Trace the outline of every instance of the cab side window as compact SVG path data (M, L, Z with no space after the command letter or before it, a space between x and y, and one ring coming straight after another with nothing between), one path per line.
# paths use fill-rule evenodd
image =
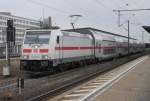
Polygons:
M99 53L101 53L101 46L100 42L96 42L96 47Z
M101 44L99 42L99 53L101 53Z
M59 44L60 42L60 38L61 37L57 36L56 43Z

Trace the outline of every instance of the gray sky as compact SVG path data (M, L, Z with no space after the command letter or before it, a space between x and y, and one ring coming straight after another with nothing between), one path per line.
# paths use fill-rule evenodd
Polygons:
M113 13L113 9L131 9L150 8L149 6L150 2L149 0L1 0L0 7L0 8L2 12L7 11L5 12L10 12L14 15L16 15L24 17L36 19L40 19L44 16L45 17L51 16L53 20L53 25L57 25L61 27L62 29L67 28L71 28L69 15L74 14L81 14L83 17L78 20L76 24L76 27L92 27L108 31L113 32L124 35L127 35L127 32L123 27L128 28L127 27L127 23L124 24L124 26L120 28L117 27L117 13ZM143 29L140 27L143 25L150 25L150 19L149 21L150 15L150 11L142 11L138 12L122 12L121 19L121 23L127 22L125 21L129 18L131 23L130 27L131 31L131 36L133 37L141 40L142 32ZM144 32L146 42L150 39L150 35L147 34L147 32Z

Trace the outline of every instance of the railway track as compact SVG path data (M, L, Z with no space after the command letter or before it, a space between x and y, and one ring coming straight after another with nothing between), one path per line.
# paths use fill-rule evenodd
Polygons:
M38 101L45 100L43 101L47 100L47 96L49 98L50 96L50 98L54 96L55 95L59 95L61 91L62 94L64 90L65 92L67 88L68 89L69 89L81 83L89 80L92 79L97 76L103 72L104 72L109 69L105 66L111 67L109 66L112 66L111 70L114 66L115 67L124 63L122 61L120 58L119 63L115 63L118 65L114 65L113 63L109 63L109 65L108 65L104 63L103 66L101 65L97 65L97 67L100 66L105 67L104 66L108 69L104 70L99 71L101 70L99 69L95 69L94 73L93 71L89 73L85 74L87 75L82 76L77 79L76 77L76 79L72 79L70 82L62 83L64 85L62 85L58 87L58 86L53 89L43 93L37 96L31 98L26 101ZM77 100L72 100L75 101ZM96 82L95 83L96 85Z
M86 84L74 90L67 94L62 97L60 97L57 101L91 101L95 95L101 93L107 89L112 85L123 77L129 72L133 69L135 68L135 66L143 61L149 57L145 56L141 58L131 62L132 63L130 63L119 68L114 69L97 77ZM57 100L55 98L55 101ZM53 100L48 100L51 101Z
M68 87L73 87L73 86L86 81L93 78L97 75L101 74L101 73L114 68L115 67L122 64L134 59L140 56L141 56L141 54L137 54L133 56L132 56L129 58L127 58L125 57L118 60L115 60L106 62L99 64L95 64L80 68L73 69L62 73L48 76L40 78L34 79L29 79L25 80L25 87L26 88L22 89L22 93L20 96L18 93L17 83L15 82L9 83L11 84L5 85L6 86L0 84L0 97L2 97L2 92L3 94L4 89L6 89L14 94L13 95L12 101L27 101L25 100L32 101L40 101L44 99L48 96L52 96L56 94L61 91L68 89Z

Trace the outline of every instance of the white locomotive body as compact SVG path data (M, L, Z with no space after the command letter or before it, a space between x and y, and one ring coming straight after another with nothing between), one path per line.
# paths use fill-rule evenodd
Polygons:
M57 66L61 64L67 63L80 61L84 60L88 60L94 58L94 53L92 41L93 40L91 36L90 35L82 34L75 32L71 32L56 30L28 30L26 33L23 44L22 49L21 63L21 67L28 70L39 70L39 67L44 70L51 69L51 67Z
M64 31L57 29L58 30L50 29L52 30L46 29L39 29L37 30L27 30L24 39L22 47L22 54L20 60L20 64L22 69L32 71L48 71L58 67L59 65L66 64L73 64L83 62L89 63L92 62L116 57L120 55L127 55L128 53L128 41L127 37L119 36L113 34L109 34L102 31L88 31L91 33L85 32L74 31L66 30L62 30ZM133 53L141 50L139 49L135 39L130 38L130 43L131 41L130 47L130 51Z

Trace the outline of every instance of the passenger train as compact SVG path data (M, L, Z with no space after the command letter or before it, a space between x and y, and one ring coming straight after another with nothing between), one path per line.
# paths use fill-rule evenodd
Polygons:
M140 52L144 51L144 44L139 44L136 39L132 38L129 38L129 46L128 45L128 37L96 29L92 28L80 28L78 29L70 29L66 30L52 29L43 29L27 30L24 39L22 47L22 54L20 58L20 66L22 70L37 72L50 71L60 67L59 66L66 64L89 63L96 62L120 56L124 56L128 54L128 52L133 53Z

